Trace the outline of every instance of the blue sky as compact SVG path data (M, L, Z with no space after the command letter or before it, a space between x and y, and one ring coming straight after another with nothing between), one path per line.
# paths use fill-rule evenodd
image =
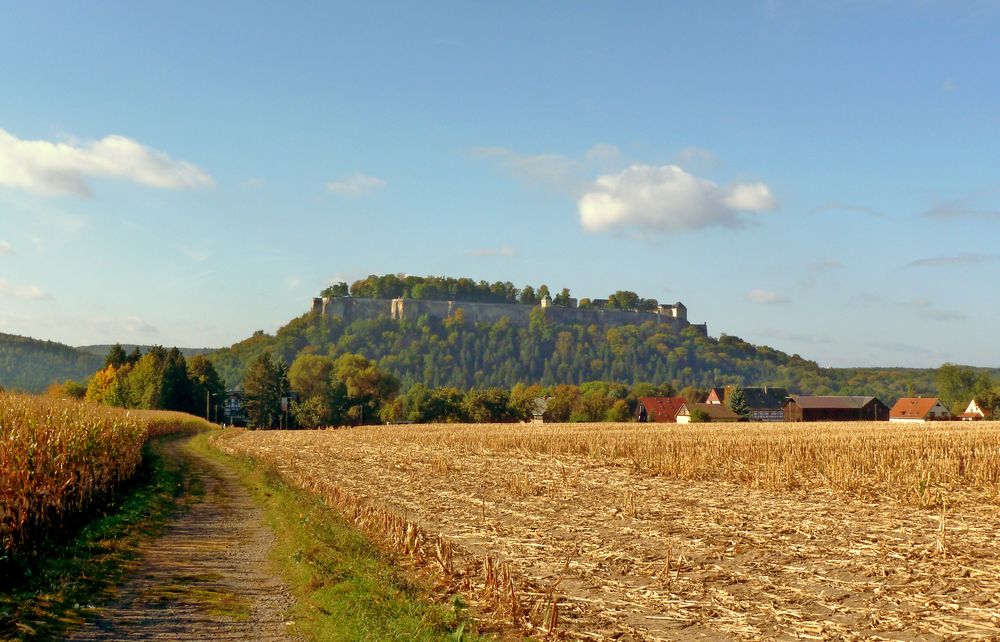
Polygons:
M733 334L831 365L935 366L945 361L1000 366L995 320L1000 317L1000 184L996 159L1000 144L999 2L830 2L546 3L204 3L3 3L0 38L0 331L77 344L119 341L191 346L225 346L259 329L270 331L307 309L311 298L329 282L379 273L435 274L567 287L577 296L601 297L619 288L688 306L691 320L708 322L711 334Z

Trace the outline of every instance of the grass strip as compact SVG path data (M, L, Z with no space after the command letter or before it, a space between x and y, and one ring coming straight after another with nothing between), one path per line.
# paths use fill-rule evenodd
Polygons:
M296 600L293 612L296 633L305 639L318 641L433 640L473 641L495 639L479 635L463 600L456 594L446 605L434 601L430 587L407 575L392 556L379 549L361 533L324 504L320 497L288 485L272 469L251 458L230 457L211 447L208 435L199 435L189 446L235 470L265 513L265 519L276 535L272 558Z
M30 559L19 560L18 572L0 580L0 640L22 642L57 639L96 613L95 608L110 597L116 587L125 581L138 562L140 544L160 534L181 507L180 498L198 490L189 476L186 462L164 455L164 441L179 437L167 437L151 441L144 447L143 462L131 481L94 510L94 517L73 534L50 537Z

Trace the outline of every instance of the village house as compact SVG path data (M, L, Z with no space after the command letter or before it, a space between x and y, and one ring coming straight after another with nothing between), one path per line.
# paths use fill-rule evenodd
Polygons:
M784 421L783 405L788 396L786 388L764 386L760 387L742 387L750 413L750 421L761 422L779 422ZM715 387L710 390L706 403L716 405L728 405L728 396L732 390L733 386L726 386L725 388Z
M549 397L538 397L532 400L531 409L532 416L531 423L545 423L544 414L547 409L549 401Z
M638 399L635 414L636 420L640 422L661 423L674 423L678 412L687 401L684 397L643 397Z
M889 419L889 407L874 396L806 396L792 395L784 403L784 420L792 422L831 421L885 421Z
M901 398L894 405L890 411L889 421L893 423L921 423L929 421L951 420L951 412L936 398Z
M972 399L963 414L958 415L958 418L964 421L970 421L987 419L991 417L990 409L976 400Z
M721 422L737 422L741 420L740 416L723 404L711 403L685 403L680 409L676 416L676 422L684 424L691 423L691 413L697 410L701 410L707 414L710 422L716 423Z

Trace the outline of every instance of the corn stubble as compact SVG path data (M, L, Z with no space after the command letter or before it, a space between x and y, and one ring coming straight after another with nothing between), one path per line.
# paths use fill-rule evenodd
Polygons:
M411 558L416 566L435 569L443 584L466 593L486 612L539 638L620 639L1000 639L1000 424L993 423L902 426L883 423L816 424L660 425L471 425L395 426L307 432L232 432L217 438L222 450L263 460L296 485L318 493L378 542Z
M59 532L92 506L95 499L113 490L134 475L142 459L142 448L147 439L165 434L206 429L208 424L189 415L154 411L128 411L88 403L15 394L0 394L0 561L31 553L35 545L50 534Z

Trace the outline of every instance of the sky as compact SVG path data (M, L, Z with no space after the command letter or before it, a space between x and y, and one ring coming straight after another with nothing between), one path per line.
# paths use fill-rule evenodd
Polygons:
M1000 295L1000 66L1000 2L838 1L256 3L252 2L77 3L40 1L0 3L0 331L77 345L115 342L207 347L226 346L260 329L270 332L309 309L312 298L331 282L387 273L458 276L571 289L573 296L596 298L624 288L663 302L682 301L712 335L731 334L832 366L936 366L944 362L1000 367Z

